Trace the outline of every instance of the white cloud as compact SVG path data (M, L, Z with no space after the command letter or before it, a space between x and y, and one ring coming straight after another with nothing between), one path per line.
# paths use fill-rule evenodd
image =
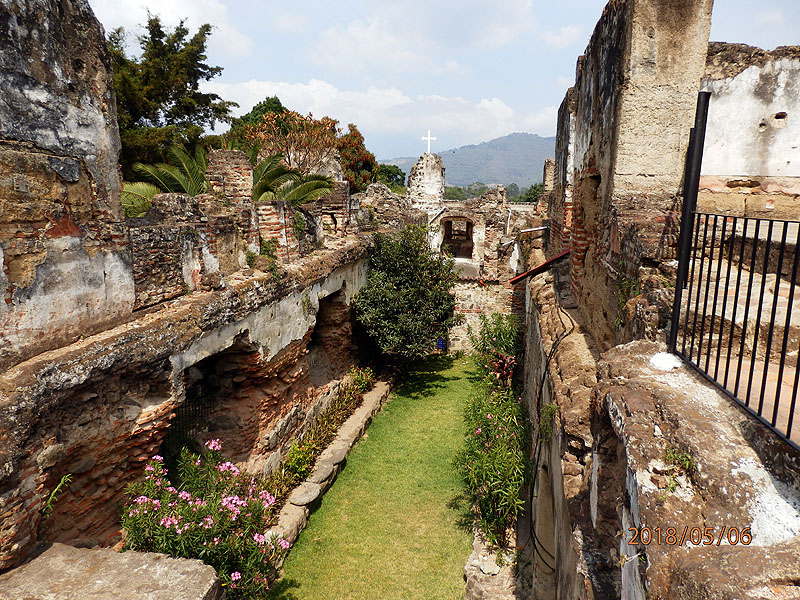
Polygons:
M499 3L488 0L443 0L435 2L428 0L408 0L400 3L371 3L367 14L341 25L334 25L325 30L309 53L310 60L329 68L359 72L375 67L389 71L439 75L447 73L465 73L466 69L459 60L464 52L494 50L507 46L535 27L531 0L509 0Z
M755 22L761 25L775 25L779 26L785 24L786 19L782 11L778 9L771 9L755 13Z
M568 47L586 41L583 28L579 25L571 24L562 27L555 32L545 31L542 34L542 39L550 46L557 49L563 49Z
M463 72L462 67L453 59L445 59L439 62L432 58L439 54L433 50L431 41L423 39L419 34L405 32L384 17L374 16L350 22L344 29L340 27L332 27L323 31L317 43L311 50L309 57L313 62L332 69L358 72L371 68L375 68L393 71L414 72L430 74L456 73Z
M308 27L309 19L304 15L296 13L280 13L270 19L270 25L277 31L289 33L299 33L303 31Z
M429 128L438 139L439 148L450 148L469 143L476 143L520 131L553 135L558 107L550 106L531 112L519 112L498 98L486 98L473 102L460 97L449 97L438 95L420 95L412 97L395 88L369 87L363 90L341 90L326 81L312 79L306 83L273 82L252 80L241 83L207 82L203 87L204 91L211 91L240 104L239 114L245 113L256 103L268 96L278 95L284 105L302 113L311 112L316 118L326 115L339 120L343 126L352 121L365 136L369 148L370 138L416 139ZM382 152L392 155L391 149Z
M165 25L173 27L184 18L191 35L201 24L210 23L214 28L208 42L209 54L231 58L241 58L250 56L253 48L253 41L232 24L226 3L219 0L139 0L92 0L92 6L96 15L107 31L122 26L130 33L141 34L140 26L146 23L148 9L151 14L160 16ZM139 52L133 35L129 40L133 50Z

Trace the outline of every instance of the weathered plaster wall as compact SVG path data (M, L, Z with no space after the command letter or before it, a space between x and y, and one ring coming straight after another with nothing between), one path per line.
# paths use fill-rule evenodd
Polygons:
M0 308L0 369L129 317L134 301L134 285L128 241L119 199L120 184L117 168L119 145L109 57L102 29L85 0L28 3L3 0L0 4L0 206L0 282L6 300Z
M782 47L769 51L745 45L712 42L709 48L703 88L712 92L705 143L698 206L701 211L753 217L796 220L800 214L800 124L800 90L797 82L800 75L800 46Z
M322 401L333 371L343 368L349 348L349 324L342 311L365 281L365 245L353 239L337 250L317 253L286 271L279 281L267 274L231 277L221 291L189 295L160 310L139 316L136 320L17 365L0 376L0 430L6 433L0 441L3 468L0 483L0 569L16 565L27 555L36 539L42 502L64 474L74 473L74 481L62 496L43 534L50 540L107 544L118 534L117 505L123 500L125 484L141 476L145 461L157 451L176 411L187 400L186 387L196 370L207 369L204 359L219 356L214 368L232 362L238 370L226 395L228 433L253 444L233 443L237 458L259 468L275 464L286 440L302 427L317 402ZM316 328L321 301L335 294L340 311L325 309L322 330ZM336 347L331 356L320 355ZM312 344L316 330L317 351Z
M410 199L414 208L421 209L432 215L441 208L444 200L445 178L445 169L440 156L425 152L415 164L409 173L407 185L407 195Z
M636 335L652 335L663 323L663 299L646 296L646 306L635 317L644 324L626 328L619 291L635 281L643 293L659 290L660 264L673 257L677 231L676 208L688 138L705 63L707 40L710 23L711 1L679 1L635 0L608 3L577 68L575 89L574 184L571 236L571 282L576 300L584 313L593 316L588 324L599 343L607 347Z
M782 47L770 52L738 44L711 43L709 47L708 58L709 65L703 79L703 89L712 92L702 166L702 175L752 177L800 177L800 46Z

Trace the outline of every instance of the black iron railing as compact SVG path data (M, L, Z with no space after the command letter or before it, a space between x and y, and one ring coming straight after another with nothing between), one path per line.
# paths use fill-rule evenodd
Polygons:
M184 401L175 411L175 415L171 421L159 451L168 467L173 467L182 449L186 447L195 452L200 451L200 445L197 440L197 434L206 429L216 401L216 386L205 380L186 387L186 396Z
M684 182L684 201L678 252L679 260L671 326L668 341L669 349L695 368L706 378L792 445L800 449L800 428L795 427L797 404L800 346L800 300L794 301L797 285L800 238L800 222L698 212L696 205L710 93L700 92L694 126L691 132Z
M683 298L678 306L674 352L696 368L708 379L742 404L777 433L796 444L800 437L794 430L797 404L800 344L800 300L795 301L800 255L800 222L752 218L693 212L691 221L691 246L686 265L686 280L675 292Z

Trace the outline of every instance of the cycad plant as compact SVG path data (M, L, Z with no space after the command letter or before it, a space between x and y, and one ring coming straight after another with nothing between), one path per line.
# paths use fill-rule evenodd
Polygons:
M312 201L329 194L334 189L330 177L321 175L303 175L299 172L284 165L280 154L268 156L255 167L253 177L254 182L252 196L254 201L286 202L295 208L307 202Z
M163 192L160 188L148 182L125 182L121 194L121 203L125 212L128 217L142 217L147 213L151 206L154 195Z
M181 146L173 146L167 151L172 164L161 163L154 165L145 165L139 162L133 165L134 171L141 175L147 181L125 182L121 196L121 202L127 217L140 217L145 215L149 209L154 195L165 192L182 193L194 196L208 191L210 187L206 178L207 152L204 148L198 146L193 157Z
M207 152L203 147L198 146L193 157L183 148L179 146L173 146L167 151L172 164L161 163L154 165L134 164L133 170L165 192L182 193L194 196L207 192L210 187L206 178L207 158Z

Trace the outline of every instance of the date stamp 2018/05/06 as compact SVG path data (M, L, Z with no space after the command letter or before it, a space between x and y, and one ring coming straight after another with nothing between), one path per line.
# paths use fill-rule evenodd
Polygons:
M742 529L734 527L722 526L719 530L714 527L690 527L686 524L681 531L675 527L657 527L653 528L645 527L629 527L628 531L634 535L626 542L630 545L649 545L653 543L659 545L683 545L688 542L694 545L720 545L724 543L731 545L749 545L752 541L752 535L749 526Z

